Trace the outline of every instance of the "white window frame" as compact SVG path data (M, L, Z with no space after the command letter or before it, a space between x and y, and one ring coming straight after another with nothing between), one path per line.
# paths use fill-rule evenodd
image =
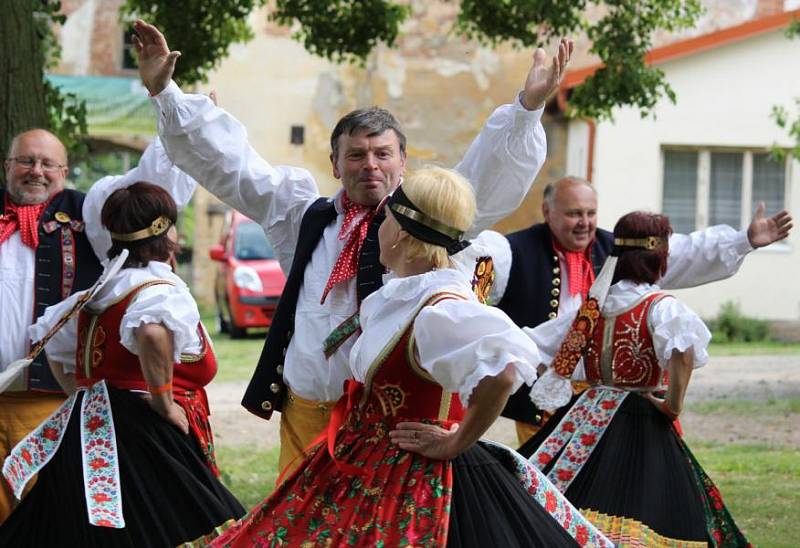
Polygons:
M659 199L660 203L660 211L664 211L664 177L666 164L665 155L666 151L693 152L698 153L695 223L695 230L702 230L709 227L709 221L711 158L712 152L729 152L742 154L742 187L740 221L741 227L746 228L750 223L754 210L751 211L753 196L753 154L770 153L769 149L757 147L743 148L716 147L708 146L662 145L660 156L661 162L660 179L661 183ZM788 209L791 202L791 182L793 161L788 153L784 163L784 197L783 208ZM776 251L786 251L790 249L789 243L785 240L772 245L767 248Z

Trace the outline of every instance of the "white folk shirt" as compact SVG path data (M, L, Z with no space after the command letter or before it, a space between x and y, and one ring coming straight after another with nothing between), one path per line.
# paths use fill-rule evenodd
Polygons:
M669 239L669 252L667 270L664 276L659 281L659 286L669 290L689 288L728 278L737 272L747 254L754 250L748 241L746 229L738 231L727 225L718 225L687 234L673 234ZM491 241L493 245L492 252L496 274L495 285L492 291L491 304L497 304L503 296L508 282L512 261L511 249L507 239L494 237ZM580 308L584 297L579 293L570 295L568 267L563 253L557 252L561 276L558 316L572 314ZM552 256L540 257L544 261L552 261ZM481 236L491 232L486 230Z
M4 371L10 363L25 356L31 348L27 330L35 320L33 316L33 307L35 263L35 251L21 242L19 230L0 245L0 371ZM160 142L156 140L144 152L137 166L124 175L104 177L92 185L84 201L82 211L86 234L97 257L103 263L107 258L107 252L111 245L110 234L101 226L100 213L107 197L116 190L140 181L152 182L169 190L179 208L184 207L193 194L196 184L170 162ZM18 380L9 390L23 390L22 381ZM60 271L61 265L54 266Z
M152 99L159 112L159 133L172 160L225 203L261 224L275 250L283 271L288 274L293 259L302 218L307 209L319 196L318 186L310 172L302 168L270 165L250 146L245 128L241 123L204 96L186 94L173 83ZM343 220L340 192L334 199L338 215L335 222L327 226L305 270L295 313L295 329L285 357L284 380L293 391L303 398L319 401L334 401L341 395L344 380L349 377L348 357L353 344L352 338L345 342L329 360L324 357L322 342L341 322L357 311L356 284L354 279L335 285L322 305L320 301L327 280L344 244L338 237ZM456 169L470 181L476 192L479 213L467 237L475 235L518 208L546 157L546 137L540 121L543 110L528 111L516 99L514 104L501 106L492 114Z
M364 382L372 365L394 344L413 320L415 344L420 366L426 371L448 392L458 393L464 406L468 406L471 393L483 378L499 375L510 363L514 368L515 377L513 392L523 383L531 385L536 377L536 367L541 359L536 347L520 328L501 310L481 304L472 292L469 278L457 270L448 268L391 280L362 303L360 314L362 333L353 347L349 358L353 377L360 382ZM444 300L435 305L420 309L432 296L440 292L454 293L465 298Z

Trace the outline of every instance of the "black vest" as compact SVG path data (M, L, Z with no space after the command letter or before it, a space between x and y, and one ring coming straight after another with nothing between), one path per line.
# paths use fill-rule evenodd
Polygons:
M38 234L39 244L35 253L35 276L34 280L35 296L33 321L41 316L47 307L58 303L74 292L88 288L93 284L102 272L102 268L85 234L82 212L82 208L85 195L78 191L67 189L56 195L47 206L40 217ZM28 369L27 388L31 390L54 392L62 392L51 372L44 352L40 352ZM0 214L4 212L5 200L5 190L0 188Z
M520 327L534 327L557 316L561 287L561 274L558 258L553 247L551 232L546 224L540 223L529 228L507 235L512 252L512 263L507 287L503 297L497 306L501 309ZM501 415L518 421L535 424L541 419L541 411L536 408L529 397L530 387L524 385L510 397ZM591 249L591 258L596 276L613 246L613 233L597 228L595 240Z
M293 261L279 302L272 320L259 361L243 397L242 404L247 410L260 417L269 419L274 411L282 411L287 390L283 378L283 361L294 330L296 306L306 267L310 261L313 252L322 238L325 228L336 219L337 214L333 201L328 198L320 198L309 207L302 219ZM359 269L357 275L357 297L360 302L382 285L383 268L379 262L378 229L384 217L381 213L375 217L370 225L359 256ZM324 356L320 354L320 360L325 360Z

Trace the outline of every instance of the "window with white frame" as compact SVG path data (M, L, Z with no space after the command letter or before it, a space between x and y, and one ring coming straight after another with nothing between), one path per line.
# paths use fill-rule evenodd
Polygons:
M776 160L767 152L760 150L729 150L706 148L664 148L663 156L662 212L670 218L674 231L684 233L718 224L726 224L738 229L747 226L758 203L765 202L767 216L785 208L787 191L786 186L790 162Z

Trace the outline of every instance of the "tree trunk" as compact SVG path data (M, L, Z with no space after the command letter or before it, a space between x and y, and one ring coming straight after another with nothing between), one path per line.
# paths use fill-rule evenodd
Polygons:
M42 0L15 0L4 4L3 13L0 17L0 144L4 158L11 140L16 133L34 127L48 127L48 119L45 104L43 81L43 64L42 41L34 21L34 10ZM3 170L3 182L5 177L5 170Z

